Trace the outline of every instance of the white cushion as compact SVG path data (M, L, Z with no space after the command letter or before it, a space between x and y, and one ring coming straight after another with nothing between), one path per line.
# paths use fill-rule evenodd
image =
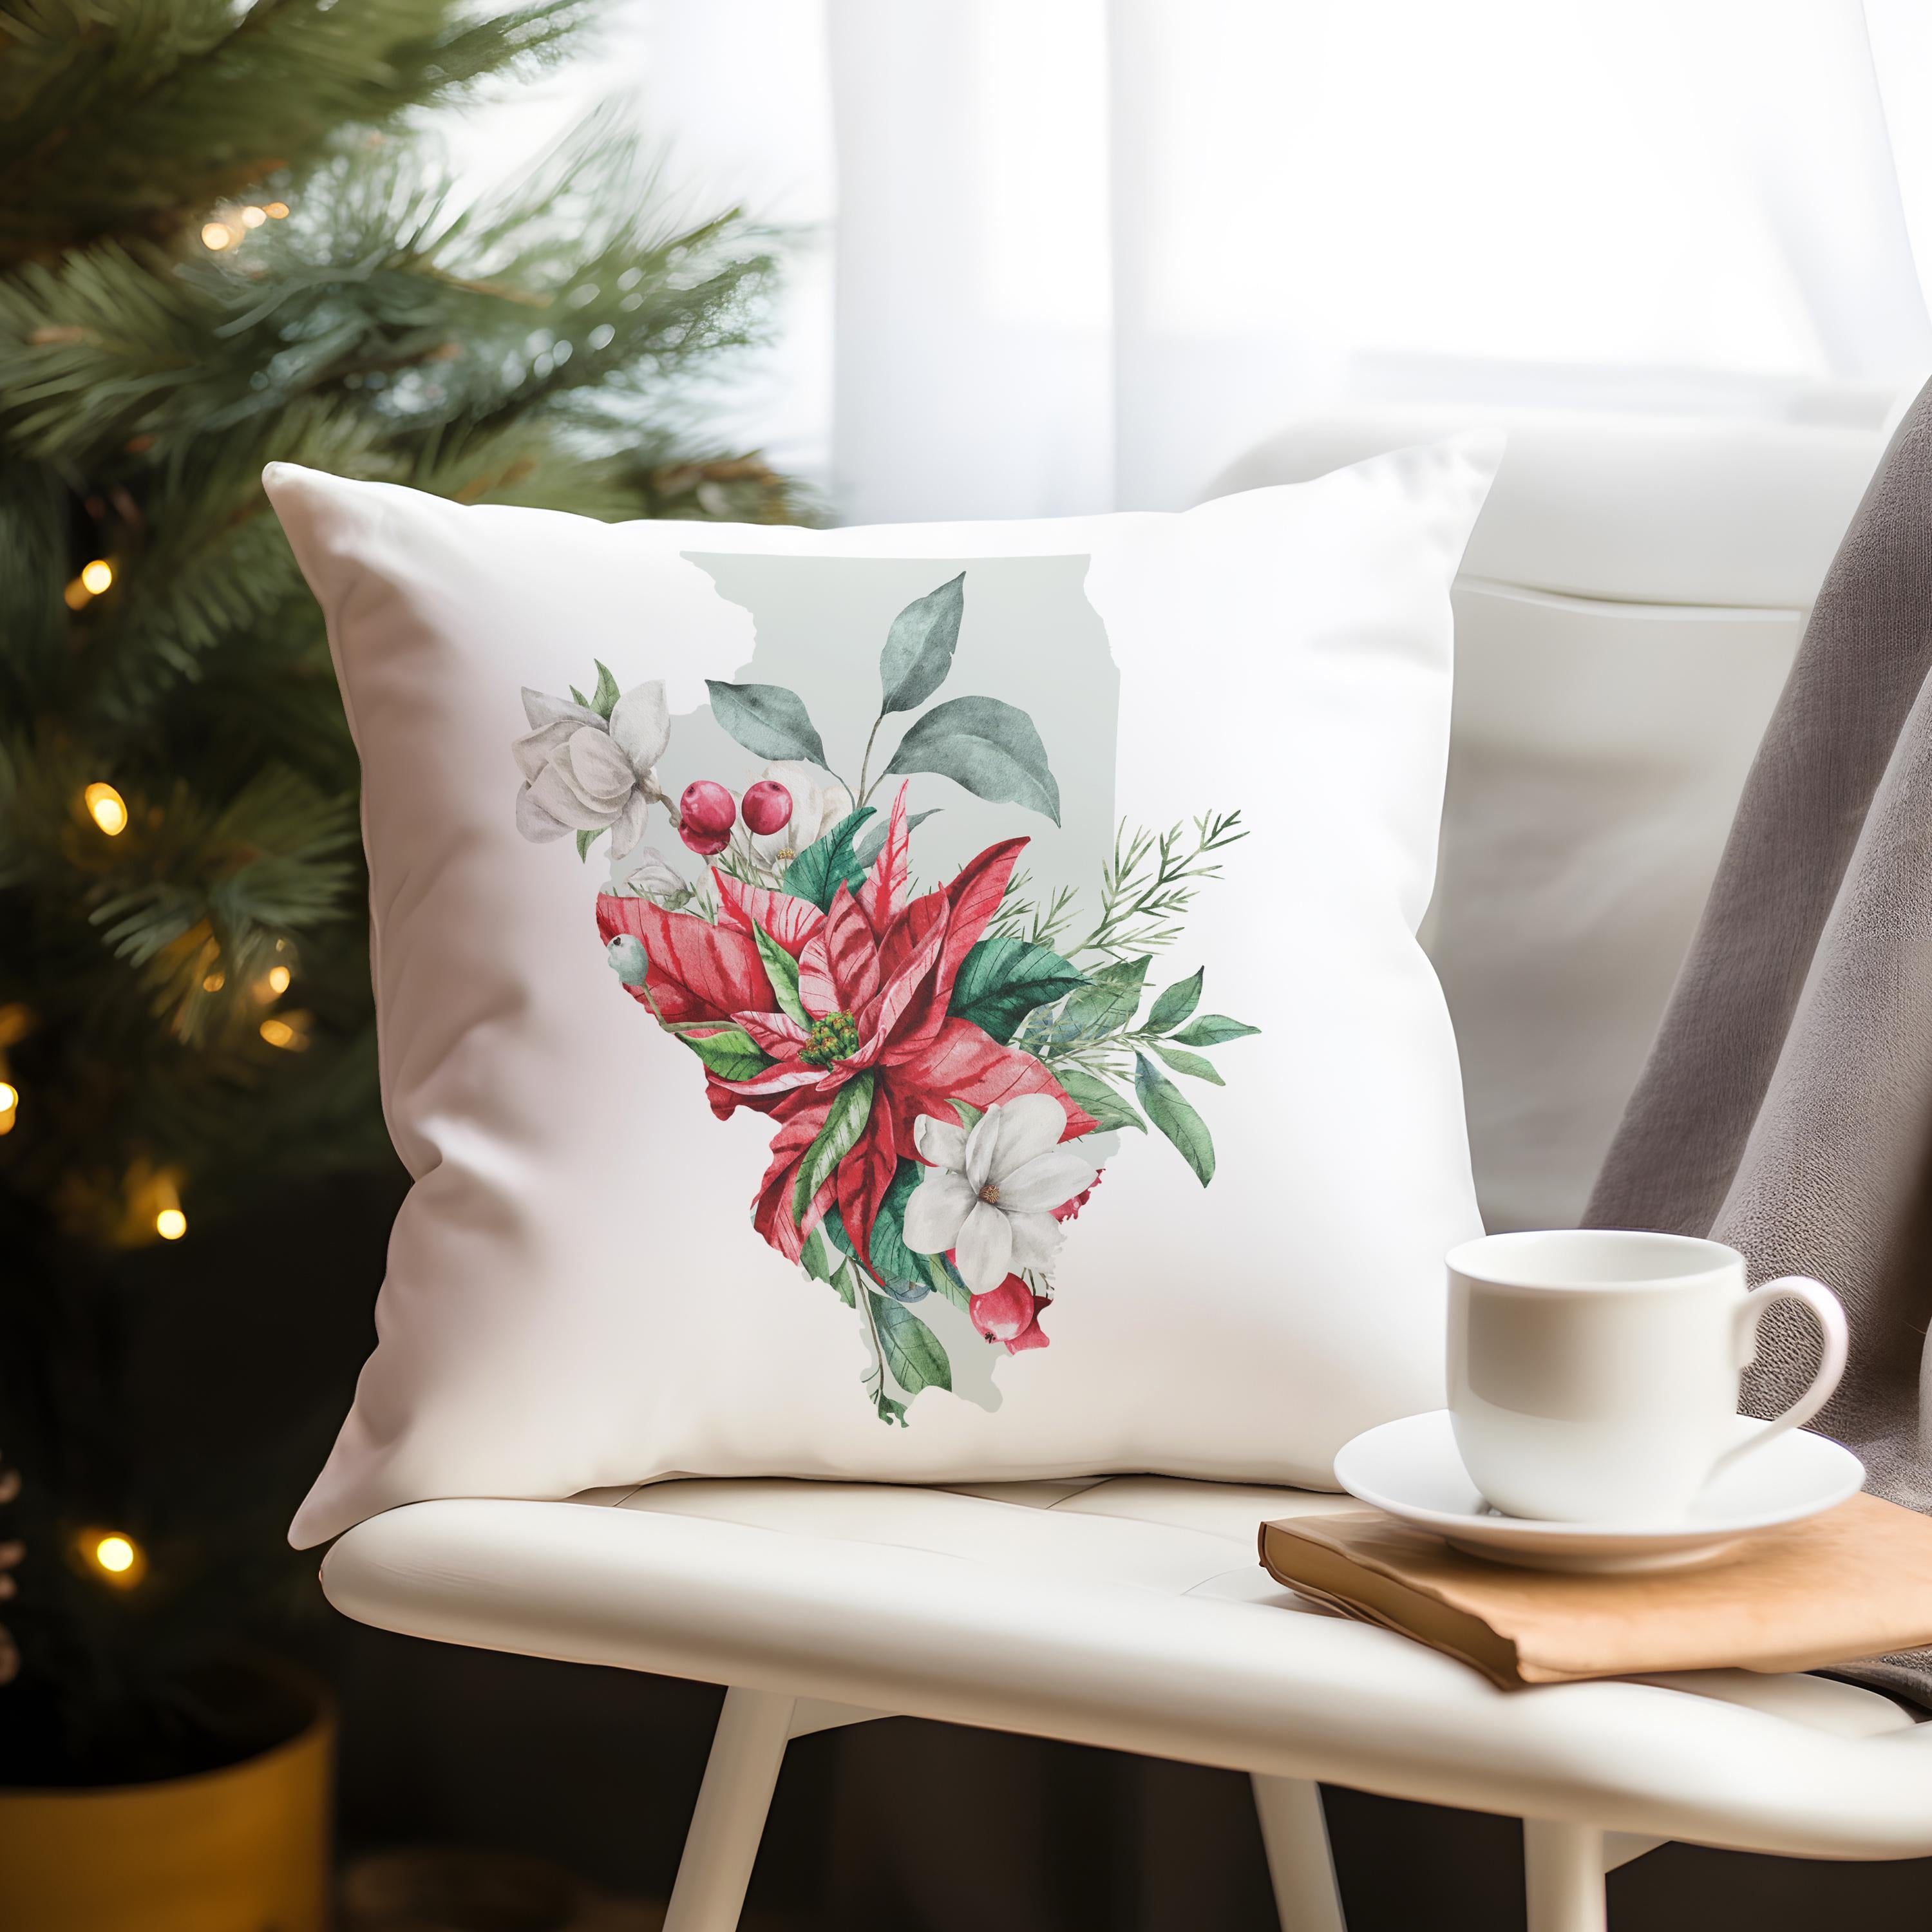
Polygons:
M1932 1756L1924 1727L1878 1694L1820 1677L1720 1671L1502 1692L1468 1667L1396 1634L1333 1616L1274 1585L1256 1560L1261 1520L1355 1506L1333 1496L1140 1478L1083 1484L1006 1484L958 1491L772 1481L676 1482L550 1503L479 1499L420 1504L354 1528L329 1552L322 1580L333 1604L362 1621L425 1638L741 1685L868 1710L910 1714L1534 1817L1575 1819L1618 1831L1817 1856L1904 1856L1932 1850Z
M1475 1226L1454 1044L1435 980L1413 937L1432 881L1450 703L1450 580L1496 462L1494 439L1466 439L1180 514L836 532L588 521L272 468L268 485L324 610L364 769L385 1108L415 1185L397 1225L373 1358L337 1449L293 1532L314 1542L377 1510L428 1496L550 1494L676 1474L999 1480L1127 1469L1321 1483L1350 1435L1440 1399L1442 1250ZM649 847L695 886L706 874L661 802L622 862L522 836L616 818L627 842L646 805L631 766L656 762L670 801L697 780L746 788L774 754L766 731L710 715L705 682L795 689L829 747L809 754L856 788L890 626L956 577L965 588L956 665L885 722L868 769L962 694L998 701L1004 763L898 755L910 777L911 884L893 873L898 838L830 910L778 891L726 911L728 930L621 891ZM1090 979L1108 956L1078 950L1119 820L1161 830L1235 809L1248 836L1213 856L1222 874L1153 920L1178 930L1159 955L1131 1025L1144 1034L1155 990L1206 976L1198 1008L1260 1029L1216 1046L1105 1049L1126 1081L1106 1101L1074 1007L1002 1046L1018 1016L939 997L992 908L965 883L1023 864L1034 898L1076 886L1079 917L1062 942ZM656 1018L752 1028L772 1066L722 1088ZM808 1142L832 1158L840 1223L884 1287L856 1281L816 1195L768 1147L797 1164ZM826 776L784 766L791 845L842 816ZM518 693L591 692L602 661L626 702L552 730ZM904 941L910 1003L867 991L865 974ZM1126 1105L1172 1132L1090 1132ZM987 1109L969 1155L948 1108ZM950 903L937 965L915 946ZM1049 1220L1103 1168L1077 1221ZM1205 1084L1188 1053L1210 1053L1226 1084ZM779 936L758 953L743 914Z

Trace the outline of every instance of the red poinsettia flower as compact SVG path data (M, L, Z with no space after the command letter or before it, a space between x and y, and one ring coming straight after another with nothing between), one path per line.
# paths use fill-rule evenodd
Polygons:
M664 1023L685 1029L712 1023L740 1027L773 1063L748 1081L708 1077L712 1106L722 1118L741 1106L771 1114L781 1124L752 1215L759 1234L787 1258L796 1260L810 1232L832 1204L862 1255L900 1159L916 1158L912 1128L922 1113L950 1118L954 1099L982 1109L1027 1093L1051 1095L1066 1112L1068 1137L1091 1131L1098 1124L1068 1097L1043 1064L946 1011L960 967L997 910L1024 838L1006 840L984 850L944 887L908 900L908 826L902 788L880 854L856 893L842 884L829 910L716 874L722 910L716 926L694 914L667 913L642 898L600 898L598 926L605 940L628 932L644 946L648 1000ZM755 928L796 963L796 986L781 1000L753 934Z
M1050 1304L1046 1298L1034 1294L1020 1276L1010 1274L995 1289L970 1298L970 1315L975 1327L988 1342L1002 1344L1010 1354L1050 1346L1050 1339L1038 1325L1039 1314Z

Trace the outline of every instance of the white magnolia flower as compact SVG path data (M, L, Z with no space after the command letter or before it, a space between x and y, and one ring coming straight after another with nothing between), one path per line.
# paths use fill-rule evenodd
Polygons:
M526 782L517 800L517 827L525 838L544 842L578 831L610 828L612 856L622 858L640 842L651 798L662 796L654 769L668 746L670 723L663 683L654 680L636 686L619 698L608 722L586 706L526 688L521 694L531 731L515 742L512 749Z
M1067 1120L1061 1103L1048 1095L1032 1094L988 1107L970 1130L926 1114L914 1123L914 1144L928 1168L908 1202L904 1226L904 1244L918 1253L952 1252L967 1288L976 1294L991 1292L1012 1272L1049 1268L1065 1236L1052 1214L1090 1187L1118 1144L1115 1136L1094 1134L1063 1143Z
M754 782L774 781L783 786L792 798L791 816L787 824L772 834L746 834L752 850L760 865L778 872L796 855L835 826L854 808L851 796L845 787L811 765L800 761L788 760L766 764Z

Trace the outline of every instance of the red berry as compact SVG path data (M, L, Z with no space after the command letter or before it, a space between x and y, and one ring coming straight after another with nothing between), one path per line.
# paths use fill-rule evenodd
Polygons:
M700 780L688 785L681 796L679 808L681 828L686 836L685 842L694 850L716 851L727 840L736 816L736 806L730 792L719 783ZM715 836L719 842L707 845L697 842Z
M766 836L780 832L790 820L794 802L789 790L777 781L764 780L752 785L743 796L741 808L746 826L754 835Z
M730 836L728 830L707 833L695 830L688 819L679 827L680 837L688 848L697 854L707 856L714 855L724 850L729 843Z

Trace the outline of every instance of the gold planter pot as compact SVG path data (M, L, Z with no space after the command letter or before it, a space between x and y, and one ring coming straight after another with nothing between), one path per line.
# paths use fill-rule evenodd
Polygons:
M310 1689L311 1719L288 1741L221 1769L139 1785L70 1790L0 1790L0 1932L326 1932L328 1916L331 1790L334 1738L334 1715L320 1688Z

